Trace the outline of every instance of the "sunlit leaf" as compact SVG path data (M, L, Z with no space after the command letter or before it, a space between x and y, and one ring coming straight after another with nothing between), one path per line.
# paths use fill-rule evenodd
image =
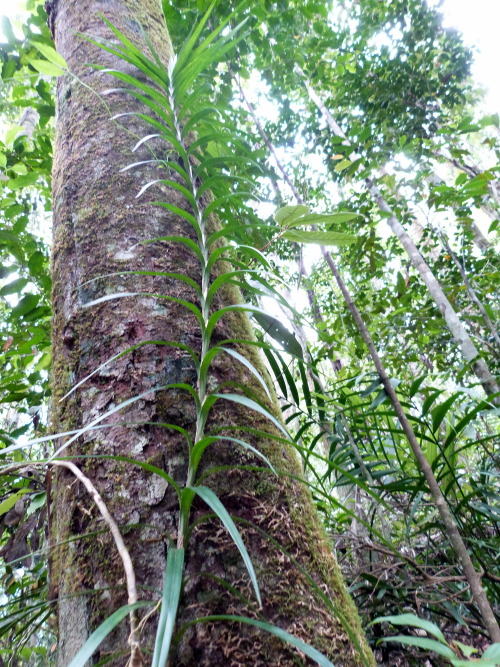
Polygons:
M282 238L293 242L300 243L313 244L327 246L345 246L356 242L356 236L346 233L337 232L307 231L288 231L282 234Z

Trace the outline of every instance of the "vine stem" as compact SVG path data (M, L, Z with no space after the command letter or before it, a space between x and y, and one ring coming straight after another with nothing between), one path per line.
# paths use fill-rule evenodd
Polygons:
M83 484L97 507L103 519L108 526L123 564L128 598L128 604L135 604L138 600L135 573L130 555L118 526L97 489L88 477L71 461L50 461L50 467L66 468ZM140 633L138 628L136 612L132 611L129 615L130 623L130 633L128 641L132 652L126 667L143 667L145 663L140 648ZM28 466L25 462L9 467L1 471L2 475L31 466L42 466L46 464L43 460L38 462L29 462Z

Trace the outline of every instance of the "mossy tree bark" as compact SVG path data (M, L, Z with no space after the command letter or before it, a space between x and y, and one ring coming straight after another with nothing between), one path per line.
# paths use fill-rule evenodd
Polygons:
M166 422L193 429L194 407L182 392L158 392L154 388L176 382L193 383L193 363L175 348L151 344L139 348L96 373L68 399L59 400L74 385L115 354L145 340L180 341L198 350L200 331L194 318L176 303L143 296L111 300L87 309L85 304L99 296L120 291L159 293L195 301L196 295L183 283L159 277L125 275L89 280L126 270L180 271L199 281L198 261L179 244L161 243L136 246L138 242L160 236L192 234L183 219L134 198L141 186L158 175L143 167L121 173L119 169L142 158L131 152L137 138L149 133L136 119L124 129L109 115L138 110L137 101L117 90L105 94L106 106L95 92L117 87L109 75L88 67L89 62L128 68L79 35L111 38L100 12L141 47L145 33L166 63L173 53L158 0L52 0L47 6L56 44L74 76L62 76L58 83L58 116L53 179L54 231L53 255L54 309L53 426L58 432L80 428L127 398L152 389L145 397L111 419L112 426L87 432L67 451L98 489L122 531L133 561L141 598L158 599L163 583L166 544L177 536L178 500L162 478L145 473L139 467L94 456L125 455L159 466L180 482L186 478L187 455L182 437L160 426ZM208 474L204 483L216 492L230 513L243 520L238 524L256 569L263 598L262 611L252 601L251 588L241 558L221 524L200 503L193 506L192 518L197 522L189 540L179 625L198 617L215 614L247 615L274 623L320 649L338 665L359 665L373 660L365 642L356 611L345 587L307 490L292 478L301 474L293 448L252 435L252 443L283 473L278 477L251 469L262 463L249 452L220 442L208 452L205 469L222 466L222 472ZM51 578L53 593L59 597L59 632L58 665L65 667L88 636L104 618L127 601L122 568L112 540L84 488L64 469L54 480ZM172 665L294 665L304 659L277 639L247 626L220 622L194 625L182 636ZM210 417L211 425L237 426L251 419L254 429L270 430L265 418L220 400ZM219 355L213 369L213 382L241 382L262 393L251 374L233 361ZM98 660L115 655L107 665L122 665L126 662L128 630L125 623L101 645ZM223 317L214 338L252 338L247 317L233 314ZM322 600L304 572L332 599L360 640L356 650L341 622ZM157 187L149 201L163 200L185 207L177 190ZM154 641L156 614L146 623L141 641L146 660ZM239 348L260 369L261 361L250 345ZM239 295L226 289L215 306L233 302ZM276 415L278 407L267 404Z

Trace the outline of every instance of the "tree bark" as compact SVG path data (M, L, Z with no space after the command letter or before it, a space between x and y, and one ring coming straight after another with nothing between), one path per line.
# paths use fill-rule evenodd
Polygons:
M157 391L164 384L195 381L193 361L176 348L154 344L143 345L98 371L67 399L61 400L66 392L114 355L144 341L179 341L200 350L199 330L195 318L178 304L148 296L113 299L85 309L85 304L102 295L123 291L164 294L193 301L197 295L183 283L159 276L108 275L129 270L180 272L199 282L199 263L180 243L136 244L165 235L193 236L184 219L134 198L141 186L159 175L146 166L120 173L120 169L142 158L131 147L150 131L136 118L124 129L109 115L140 110L138 101L118 90L110 75L86 66L90 62L134 73L130 65L118 61L79 35L112 39L99 11L146 52L145 35L166 64L173 52L158 0L52 0L47 7L57 47L73 75L59 78L57 95L58 113L53 179L54 225L53 264L53 427L60 432L81 428L113 407L143 392L143 398L109 419L107 428L88 431L66 450L98 491L122 534L135 568L139 598L158 600L163 583L166 546L177 538L178 500L163 478L144 472L140 467L97 457L123 455L158 466L181 483L186 477L187 456L185 443L178 433L161 427L164 422L192 431L195 419L194 407L182 391ZM222 614L244 615L274 623L316 647L340 666L374 665L355 607L349 597L308 491L298 480L301 468L294 449L285 443L245 433L245 437L282 472L278 477L261 470L263 462L246 450L220 442L207 452L204 470L221 467L204 481L219 497L229 512L241 520L238 525L255 567L263 599L262 610L252 601L251 587L239 553L218 520L210 516L201 502L193 504L193 530L187 548L184 587L177 627L203 616ZM68 470L60 469L54 483L51 570L51 590L59 599L58 666L66 667L87 637L110 613L127 602L122 566L113 542L90 497ZM290 665L311 663L277 638L237 623L216 622L192 625L180 639L173 665ZM258 431L273 431L265 417L221 400L209 417L211 429L248 424ZM269 402L247 368L219 355L213 367L213 381L246 384L279 417L276 401ZM123 623L100 647L95 659L111 658L106 664L117 666L126 664L128 628ZM253 338L245 315L226 315L215 330L215 340ZM155 185L148 201L165 201L186 208L178 190ZM150 615L142 634L142 651L149 662L158 614ZM262 363L253 346L233 346L265 375ZM228 288L221 293L216 308L236 302L238 291ZM347 621L351 634L327 605L329 597ZM94 91L106 91L106 105Z

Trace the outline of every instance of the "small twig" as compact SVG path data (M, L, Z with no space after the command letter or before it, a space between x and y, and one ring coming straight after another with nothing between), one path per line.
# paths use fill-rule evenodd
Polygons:
M153 609L148 612L141 620L137 626L136 630L139 635L141 634L146 624L151 617L157 612L161 605L161 600L158 600L158 601L153 608Z

